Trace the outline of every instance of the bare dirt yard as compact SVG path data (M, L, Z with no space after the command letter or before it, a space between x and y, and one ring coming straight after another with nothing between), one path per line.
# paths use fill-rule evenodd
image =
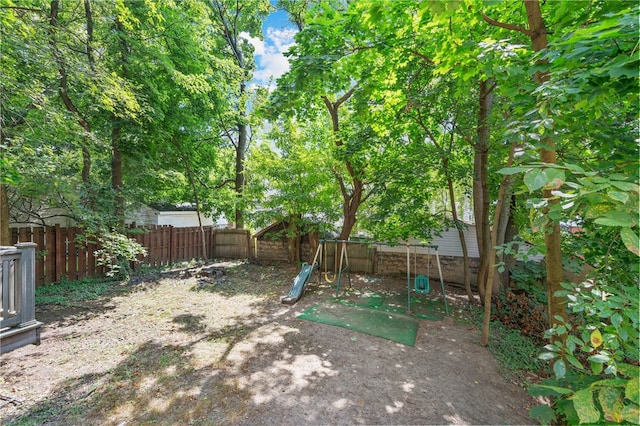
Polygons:
M493 354L479 344L478 329L450 317L441 321L420 320L414 347L329 325L304 320L296 317L312 305L333 295L331 287L316 284L315 275L305 296L294 306L281 305L279 297L286 295L298 270L290 266L229 262L214 265L224 269L224 276L198 276L193 272L153 274L114 286L102 299L67 306L43 305L37 308L37 318L44 322L41 345L20 348L0 357L0 415L3 424L36 425L263 425L376 424L529 424L528 407L534 404L523 388L500 377ZM403 279L368 280L352 275L354 295L366 290L405 291Z

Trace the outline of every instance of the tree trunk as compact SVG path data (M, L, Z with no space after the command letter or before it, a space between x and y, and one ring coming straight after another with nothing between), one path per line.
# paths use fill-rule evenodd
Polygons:
M453 181L449 175L447 175L447 182L452 214L452 218L455 224L458 234L463 255L463 281L465 290L470 303L475 304L476 302L471 289L470 278L469 261L468 250L465 239L464 232L462 225L458 218L454 195Z
M563 298L555 295L557 291L562 290L563 272L561 247L560 224L547 217L543 229L546 252L545 256L549 320L551 326L557 321L555 317L559 317L564 321L567 317ZM546 28L541 12L539 0L525 0L525 8L527 13L530 35L534 51L538 52L548 47ZM542 146L539 151L540 160L544 163L556 164L556 147L554 141L549 137L545 137L542 141ZM551 189L543 189L543 197L547 199L551 205L559 203L558 199L552 197ZM537 72L534 79L540 84L549 80L549 74ZM549 211L547 207L543 212L546 216Z
M248 141L248 125L242 122L238 124L238 139L236 149L235 178L235 188L237 203L235 210L235 225L236 229L244 229L244 211L242 198L245 184L245 157ZM240 100L244 97L246 86L244 82L242 82L240 88ZM243 111L239 111L243 120L245 115Z
M6 184L0 184L0 246L7 246L11 245L11 238L9 224L9 214L8 193Z
M516 265L516 255L509 253L503 255L501 260L504 262L505 268L502 274L501 281L505 287L511 287L511 271ZM513 242L519 232L512 215L510 213L505 234L504 242ZM516 199L515 195L511 195L511 212L515 211L516 207ZM513 244L512 249L517 253L519 248L519 244Z
M182 151L178 145L178 148L181 152L185 166L188 177L193 193L194 201L196 208L199 229L201 236L201 246L203 258L204 262L208 261L207 246L205 236L205 232L202 224L201 211L197 188L194 176L188 159L182 152ZM179 144L174 136L174 144L177 145Z
M301 256L301 226L300 228L301 215L297 215L291 217L288 224L287 239L288 263L292 264L300 262Z
M477 131L477 141L475 146L473 191L474 205L474 213L480 258L480 265L477 278L478 290L482 301L486 300L485 293L487 286L487 277L489 265L489 257L492 251L489 215L490 209L490 198L488 178L488 157L490 138L490 130L488 121L493 102L493 85L491 81L487 80L480 83L479 98L479 107Z
M316 231L310 231L308 234L310 247L310 251L308 259L308 263L311 265L315 257L315 255L319 245L319 241L320 237L318 232ZM322 262L322 258L315 260L318 262Z
M351 194L343 190L343 196L344 200L343 207L343 215L344 217L343 224L339 239L344 240L348 240L357 221L357 212L362 201L362 193L364 185L360 180L354 177L353 182L354 188Z
M511 220L511 203L514 181L513 176L506 176L503 180L505 186L504 199L501 204L501 210L498 224L494 223L494 232L497 233L496 238L496 243L494 247L503 245L506 241L507 228ZM508 283L508 281L502 281L502 274L494 274L493 287L493 295L498 295L501 289L503 289ZM504 253L498 257L498 261L503 262L505 258Z
M489 337L491 312L491 303L492 291L485 291L483 302L484 306L483 325L481 339L481 345L487 346ZM503 211L502 207L505 201L507 191L509 187L510 176L504 176L501 182L496 206L494 216L493 223L497 225L500 221L500 216ZM487 275L487 283L492 283L494 279L495 269L496 252L495 248L497 244L498 232L494 231L491 236L491 248L488 256ZM514 158L515 150L515 143L511 148L506 167L510 167Z
M66 109L74 115L78 123L83 129L83 140L81 148L82 152L83 163L81 175L83 183L87 189L90 181L91 165L91 156L89 148L89 136L91 132L91 126L89 122L80 112L71 98L68 92L68 75L62 54L58 48L57 37L57 32L59 25L58 17L59 9L59 0L52 0L50 5L49 30L49 44L52 50L54 59L57 65L59 77L58 84L58 92ZM93 24L90 4L89 0L85 0L85 12L87 23L87 51L90 64L93 69L93 57L92 52L89 46L89 41L93 40ZM94 207L94 203L90 201L91 207Z
M116 224L119 228L123 228L125 219L124 217L125 207L125 202L123 192L123 170L121 146L121 135L122 137L121 119L112 113L111 120L112 125L111 140L112 159L111 163L112 183L112 189L114 192L114 213ZM120 20L117 16L114 23L119 40L120 48L120 57L121 77L127 77L127 56L128 48L125 36L125 29Z
M348 160L344 162L353 188L349 190L343 177L335 170L334 175L339 184L343 198L343 226L340 234L339 239L344 240L348 240L357 220L357 212L360 206L367 197L364 193L365 185L358 173L353 167L351 162ZM339 120L339 107L351 97L355 91L355 87L353 87L337 100L332 103L326 95L323 99L331 119L333 132L335 137L335 146L341 146L345 143L339 136L340 127Z
M566 310L564 304L564 299L554 294L563 288L559 285L563 279L563 273L561 247L560 225L548 217L549 208L544 208L543 213L547 217L542 229L544 236L546 255L545 253L548 304L548 312L550 325L554 324L557 316L563 321L567 320ZM539 0L524 0L525 9L527 14L528 29L523 28L495 21L483 14L483 19L492 25L521 32L530 38L534 51L538 52L548 47L547 34L544 20L542 16ZM556 147L554 141L549 137L544 136L541 142L539 150L539 156L542 163L556 164ZM560 200L552 198L551 189L543 189L542 194L548 201L550 205L558 204ZM537 72L534 77L535 81L541 84L549 80L549 73Z
M111 165L112 189L114 192L114 214L117 226L121 229L124 225L124 217L125 203L123 195L123 178L122 155L120 148L121 140L121 130L118 118L114 116L112 120L111 144L112 154Z

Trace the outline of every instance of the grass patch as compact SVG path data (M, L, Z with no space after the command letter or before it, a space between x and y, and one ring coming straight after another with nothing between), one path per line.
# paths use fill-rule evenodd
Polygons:
M547 363L537 358L544 344L543 342L522 334L518 329L510 328L498 321L491 321L490 326L490 335L488 347L498 362L498 369L505 379L514 381L523 386L528 386L532 375L544 375L548 373L549 367ZM482 319L483 313L481 307L475 306L469 308L469 317L471 321L478 329L482 329Z
M35 293L35 304L39 305L54 304L62 306L70 306L75 303L90 300L94 300L99 298L120 281L108 280L103 277L98 278L89 278L76 281L68 281L64 279L57 283L49 285L38 287Z
M494 321L491 324L491 334L488 348L493 354L499 362L499 369L505 378L514 380L523 385L527 384L532 374L538 375L549 368L547 363L537 358L541 352L543 344L521 334L519 330L508 328L500 322Z

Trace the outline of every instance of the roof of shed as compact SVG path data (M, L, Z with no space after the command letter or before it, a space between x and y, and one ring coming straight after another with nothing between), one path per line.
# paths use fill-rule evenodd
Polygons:
M149 203L148 206L158 211L197 211L196 207L191 203L184 203L176 204L165 202L158 202L154 203Z
M279 222L275 222L261 230L252 236L255 237L253 238L259 239L263 237L267 234L275 231L279 231L286 228L288 226L288 222L286 221L277 221Z

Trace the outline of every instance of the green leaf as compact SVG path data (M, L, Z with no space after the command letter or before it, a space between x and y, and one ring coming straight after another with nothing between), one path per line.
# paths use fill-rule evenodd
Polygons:
M584 368L582 364L580 362L575 356L567 354L566 357L567 361L569 361L569 363L578 369L582 369Z
M576 173L584 173L585 170L580 166L575 164L565 164L566 167L570 170Z
M631 378L628 382L625 388L625 397L630 400L637 404L640 404L640 381L637 376Z
M598 394L598 399L603 410L605 420L612 421L619 423L623 420L622 411L624 406L622 402L620 389L611 387L603 387Z
M611 322L614 327L619 328L623 321L622 315L621 315L617 312L613 314L610 319Z
M626 227L620 230L620 234L621 238L627 249L638 256L640 256L640 239L638 236L631 228Z
M630 227L634 225L634 219L632 215L621 213L615 215L611 212L604 216L597 218L594 222L601 225L605 226L616 227Z
M525 184L528 188L530 192L537 190L545 186L548 182L547 177L541 169L532 169L525 174L524 179Z
M589 357L588 360L595 363L605 363L610 361L610 357L607 355L602 354L598 354Z
M581 424L584 423L595 423L599 421L601 416L593 401L592 389L588 388L577 391L570 399L572 399Z
M612 379L605 379L597 381L591 384L590 386L594 388L597 387L614 387L623 388L625 387L627 383L627 379L619 378L614 378Z
M638 77L638 68L637 59L624 54L621 54L614 60L611 63L607 64L609 76L613 78L627 77L634 78Z
M527 169L520 167L509 167L498 170L498 173L504 175L513 175L519 173L525 172Z
M640 407L636 404L635 404L625 406L622 412L623 419L627 422L634 424L638 424L640 417Z
M602 373L603 369L603 363L595 362L592 361L590 364L593 374L598 375Z
M613 190L609 190L608 192L607 190L607 195L612 199L621 203L624 204L628 202L630 198L629 194L626 192L619 191Z
M538 359L547 361L553 359L558 356L557 354L550 352L542 352L538 357Z
M614 186L623 191L634 192L639 192L639 185L631 182L619 181L612 180L611 183Z
M547 396L568 395L574 392L570 389L556 386L548 385L535 385L529 387L529 392L531 395L542 396Z
M544 185L549 189L556 189L560 187L565 182L566 178L564 171L560 169L554 168L549 168L544 170L544 173L548 182Z
M566 365L564 361L565 360L559 359L554 363L553 368L554 374L555 374L557 378L563 378L566 374Z
M541 404L533 407L529 411L529 416L534 419L538 420L542 425L546 425L550 424L556 420L556 416L554 410L549 406L545 404Z
M633 378L638 377L640 377L640 366L629 364L624 363L620 363L616 366L618 367L618 372L627 377Z

